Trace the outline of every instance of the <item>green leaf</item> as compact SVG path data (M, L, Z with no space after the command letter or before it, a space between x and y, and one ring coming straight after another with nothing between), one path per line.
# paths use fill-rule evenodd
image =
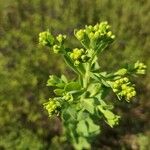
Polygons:
M100 101L101 106L103 106L103 110L104 109L112 110L113 109L113 105L109 105L105 103L105 101L100 99L100 100L98 98L99 103Z
M76 150L80 150L87 149L87 150L91 149L91 146L88 141L87 138L83 137L80 136L78 139L78 143L74 143L74 146Z
M67 84L66 83L65 90L66 92L71 91L76 91L81 89L81 85L77 82L71 82Z
M66 63L75 73L80 74L80 73L74 65L74 64L68 55L64 55L64 59Z
M78 122L80 123L77 124L77 133L83 136L88 136L89 134L87 125L85 121L86 120L82 120Z
M108 76L107 75L107 72L100 72L100 75L104 77Z
M65 83L61 82L55 85L59 88L64 88L65 87Z
M65 75L62 74L61 77L62 81L65 83L69 82L68 81Z
M101 93L100 94L100 98L103 99L106 97L107 97L108 93L109 95L110 88L106 87L107 86L102 86Z
M102 79L101 82L102 80L103 85L107 86L105 87L110 87L110 86L106 81Z
M119 120L120 116L116 115L112 112L110 110L106 110L100 105L97 107L104 116L106 119L107 124L111 126L112 127L115 125L117 125Z
M72 121L72 120L76 121L77 113L76 109L75 111L75 106L73 105L69 107L68 106L70 105L68 105L62 109L62 117L64 121L64 123L67 123Z
M63 95L64 91L63 89L55 89L54 92L56 95L61 96Z
M83 120L89 117L89 113L85 112L83 108L82 110L78 111L77 118L78 121Z
M83 108L87 110L89 113L94 114L94 106L95 108L94 103L94 99L92 98L87 98L89 99L84 99L82 100L82 104Z
M48 81L47 82L47 86L54 86L60 82L60 80L57 76L53 75L50 75Z
M102 84L106 86L106 87L110 87L110 86L107 82L105 77L106 75L104 71L102 76L102 73L98 74L99 73L91 73L90 76L94 79L100 82L100 83L104 83Z
M88 125L88 129L89 133L93 133L95 136L95 134L99 134L100 130L100 126L95 124L91 118L87 118L86 121Z
M100 93L101 85L100 83L93 83L89 85L88 90L90 93L90 97L92 97L99 93Z
M47 82L47 86L55 86L61 88L63 88L65 84L64 83L61 79L54 75L50 75L48 81Z
M99 73L100 72L100 68L96 68L98 69L93 69L92 72L95 73Z
M80 63L78 66L78 70L82 73L80 74L83 74L85 73L85 68L84 64Z
M81 43L87 50L89 47L89 41L88 37L86 38L85 39L81 41Z
M97 46L97 54L103 51L108 45L107 43L104 43L104 41L100 41L98 42L99 44Z

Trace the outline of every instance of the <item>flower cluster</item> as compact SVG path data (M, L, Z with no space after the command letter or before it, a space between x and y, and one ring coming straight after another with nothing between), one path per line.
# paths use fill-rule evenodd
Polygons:
M50 100L46 103L44 103L44 106L47 111L48 111L49 117L50 117L54 114L58 114L58 113L57 109L61 107L61 106L60 102L55 99L48 99Z
M39 33L39 44L43 46L52 46L54 43L54 38L52 34L48 31L44 31L44 32Z
M115 36L110 30L110 27L107 22L103 22L99 24L97 24L94 26L88 25L90 26L85 26L85 29L81 29L77 31L75 31L75 35L79 41L81 41L85 46L86 44L86 47L94 49L99 49L102 44L102 43L106 45L110 43L114 40Z
M66 38L66 35L59 34L56 38L55 40L53 36L49 31L43 31L45 32L41 32L39 35L39 44L43 46L45 46L52 47L55 54L56 53L60 53L64 51L64 42Z
M65 93L63 97L62 96L62 100L69 102L72 102L73 100L73 96L69 93Z
M143 65L145 64L138 61L134 64L134 69L136 70L136 74L145 74L146 68L147 68L146 65Z
M44 103L44 106L47 111L48 111L49 117L52 117L52 115L57 114L59 113L59 109L61 108L63 104L70 103L73 101L73 96L69 93L64 93L62 97L57 97L56 99L56 97L52 99L51 97L48 102Z
M62 84L64 84L62 80L56 76L55 75L51 75L50 74L49 79L47 82L47 86L52 86L61 87L65 86Z
M77 48L73 49L73 51L69 53L69 54L71 58L74 62L74 66L75 64L76 66L80 64L80 63L84 63L88 61L89 59L89 57L87 55L87 51L84 49L80 49Z
M110 81L111 85L111 86L114 92L117 93L118 96L123 97L128 101L133 97L137 94L136 93L135 89L131 83L128 78L125 77L123 78L115 80L117 81L111 82Z
M59 53L64 51L64 42L66 38L66 35L59 34L56 38L57 40L57 44L53 45L53 49L54 53Z
M66 35L59 34L56 38L59 43L62 44L63 44L66 38Z

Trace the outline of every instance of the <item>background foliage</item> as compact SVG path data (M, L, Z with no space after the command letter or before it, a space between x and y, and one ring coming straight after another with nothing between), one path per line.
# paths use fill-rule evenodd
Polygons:
M122 117L121 125L113 129L104 124L102 133L93 144L95 149L135 149L147 150L150 140L150 124L149 120L150 114L150 95L148 91L150 90L150 79L149 72L150 58L149 60L150 53L149 49L150 45L150 30L149 26L150 14L150 1L146 0L132 0L128 1L124 0L97 0L93 1L87 0L7 0L0 0L0 130L0 149L15 149L19 150L34 149L40 150L47 149L71 149L70 145L62 142L59 137L61 130L61 125L58 118L49 121L47 113L44 110L42 105L53 92L45 86L49 75L53 73L59 75L63 73L73 77L73 73L66 69L63 61L51 52L43 50L38 44L38 33L48 28L54 30L55 34L60 33L66 33L70 38L70 46L79 45L73 36L73 29L82 27L86 24L95 24L101 21L107 20L111 26L117 38L115 43L101 56L103 61L100 61L102 68L107 69L119 68L123 63L130 62L134 62L138 59L145 62L148 67L146 76L134 81L138 86L138 95L134 101L130 105L125 105L118 102L116 104L117 110Z

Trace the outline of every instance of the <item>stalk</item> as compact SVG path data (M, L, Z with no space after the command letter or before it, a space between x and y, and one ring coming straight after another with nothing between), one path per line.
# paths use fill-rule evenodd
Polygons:
M90 63L91 62L87 63L85 75L83 77L83 87L86 89L88 86L90 79L90 74L91 64Z

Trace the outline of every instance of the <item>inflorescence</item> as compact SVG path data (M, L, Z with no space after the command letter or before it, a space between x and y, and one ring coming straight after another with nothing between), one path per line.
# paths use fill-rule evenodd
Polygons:
M103 22L98 24L97 24L94 26L88 25L90 26L85 26L85 29L81 29L77 31L75 31L75 35L78 40L81 41L81 42L85 47L90 48L96 50L98 50L101 46L105 44L106 45L107 45L114 41L115 37L115 36L110 30L110 25L109 27L108 22Z
M136 74L145 74L147 66L145 65L144 64L144 63L137 61L134 65L134 67Z
M86 25L84 29L76 30L74 31L75 37L80 41L83 46L83 48L78 48L70 49L65 46L66 35L58 34L55 39L50 30L42 32L39 35L39 44L43 46L47 46L53 49L54 53L60 53L68 57L73 64L77 67L81 64L84 63L91 63L90 60L92 60L97 54L105 49L108 45L114 41L115 37L115 35L111 32L110 27L107 22L103 22L101 23L97 23L97 24L93 26L91 25L87 26ZM132 68L133 69L123 68L119 69L118 71L114 73L115 78L112 80L107 82L112 88L119 98L124 98L128 101L137 94L136 93L134 86L125 75L129 75L130 73L139 74L145 74L146 67L147 66L142 63L138 61L137 61ZM50 99L48 103L43 104L48 111L50 116L54 113L57 113L57 109L61 107L63 101L69 102L73 102L73 98L71 94L67 93L63 93L63 95L59 100L58 102L58 99ZM55 76L50 76L50 77L49 81L47 85L49 86L53 86L61 88L62 84L64 84L60 79Z
M131 85L131 83L127 77L123 77L125 78L121 78L114 81L109 82L113 90L119 97L124 98L128 101L137 94L136 93L136 92L134 87L132 83Z

